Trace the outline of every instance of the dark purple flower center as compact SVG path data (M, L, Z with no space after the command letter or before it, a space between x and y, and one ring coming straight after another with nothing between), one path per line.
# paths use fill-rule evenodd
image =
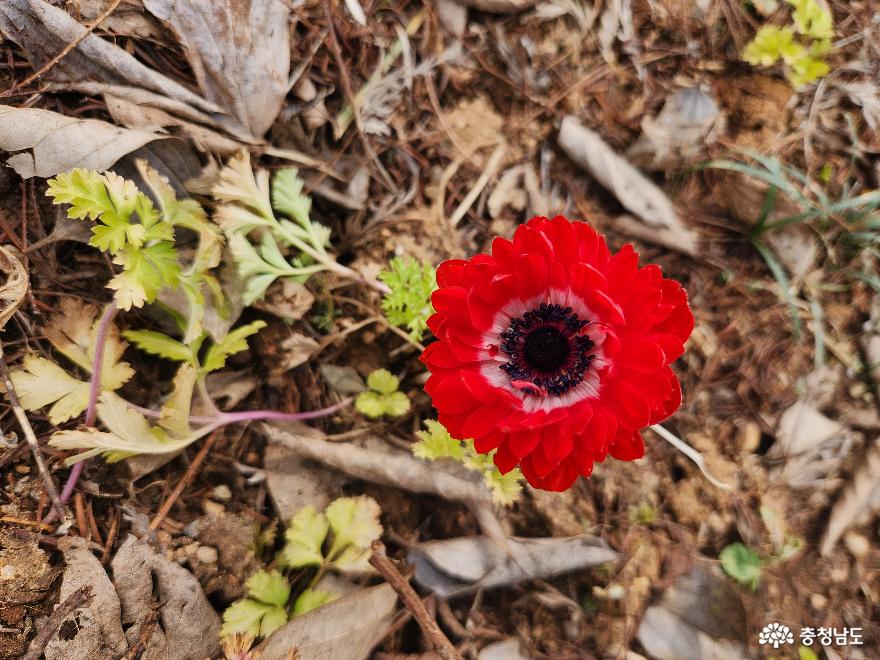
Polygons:
M510 359L499 367L506 372L514 386L528 394L560 396L582 382L594 358L589 352L594 346L594 342L582 333L590 321L578 317L570 307L563 307L557 304L542 303L539 307L511 320L507 329L501 333L502 342L500 348Z

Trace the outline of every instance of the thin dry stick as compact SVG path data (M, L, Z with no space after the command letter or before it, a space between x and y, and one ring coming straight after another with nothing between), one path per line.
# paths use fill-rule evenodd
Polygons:
M9 89L4 92L2 96L7 96L19 88L26 87L52 69L57 63L71 52L120 5L121 0L113 0L104 12L98 16L94 22L87 26L84 31L61 51L42 67L32 74L19 84L14 84Z
M461 656L430 615L421 599L411 586L386 555L385 546L381 541L376 540L372 544L372 554L369 561L395 591L413 615L424 633L444 660L462 660Z
M219 431L214 431L206 440L184 474L178 482L174 489L162 506L156 516L150 524L149 529L151 532L157 530L173 506L195 475L219 435Z
M36 436L24 411L21 406L13 385L3 351L2 342L0 342L0 367L8 399L15 415L29 445L40 474L57 516L63 526L68 524L66 513L46 464Z
M92 598L92 586L84 585L75 591L62 603L56 608L30 644L27 651L21 660L37 660L42 657L43 652L57 629L61 626L65 619L77 609L88 603Z

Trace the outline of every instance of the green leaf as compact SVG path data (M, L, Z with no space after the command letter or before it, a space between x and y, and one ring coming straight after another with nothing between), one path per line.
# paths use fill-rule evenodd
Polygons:
M819 660L818 655L809 647L801 645L798 649L798 654L799 660Z
M224 638L239 633L247 635L252 638L260 636L260 628L262 619L273 606L248 599L241 599L232 603L223 613L223 623L219 635Z
M119 309L129 310L133 307L141 307L146 303L152 303L161 289L166 286L174 286L179 282L180 272L176 249L172 243L161 242L141 248L126 247L114 257L114 263L123 266L123 271L111 280L108 287L116 291L115 298Z
M385 412L384 396L372 391L365 391L358 395L355 402L355 408L367 417L375 419L381 417Z
M282 550L279 559L287 566L293 568L300 568L305 566L322 564L324 560L321 550L329 529L329 523L324 514L317 512L313 506L307 506L297 512L290 522L285 534L286 545Z
M249 577L245 584L249 596L261 602L282 607L286 605L289 598L291 589L289 584L278 570L267 571L260 570Z
M129 330L122 333L124 337L145 352L172 360L194 364L196 359L192 349L180 342L160 332L145 330Z
M285 607L279 607L275 606L268 609L262 618L260 626L260 634L264 639L288 622L288 615Z
M378 369L369 374L367 381L367 385L373 390L382 394L389 394L398 390L399 384L399 379L395 376L385 369Z
M435 270L428 264L421 264L411 257L403 258L396 257L389 262L390 269L381 272L378 278L392 290L383 297L382 306L388 321L394 325L409 327L410 337L415 341L420 340L427 328L427 319L433 312L430 296L436 287Z
M171 395L162 407L158 425L167 431L172 438L185 438L191 435L192 431L189 422L189 417L192 403L193 393L199 374L198 370L192 363L186 362L181 364L173 380L173 390Z
M402 392L394 392L383 396L384 402L384 410L386 415L392 417L398 417L403 415L411 408L411 402L408 396Z
M515 468L506 474L502 475L494 465L492 469L484 473L484 481L491 492L493 501L498 504L507 506L516 501L519 497L522 491L522 483L523 475L519 469Z
M335 600L337 596L331 593L323 591L310 589L306 589L296 600L293 607L292 617L299 616Z
M722 550L719 556L722 568L727 574L741 584L755 590L760 582L762 572L762 564L758 555L741 543L737 542L727 546Z
M228 333L222 341L211 346L206 352L202 369L206 373L220 369L225 366L227 357L248 349L247 338L255 334L267 325L263 320L257 320L237 328Z
M299 177L297 168L286 168L277 172L272 183L272 204L274 208L285 215L292 218L304 228L308 229L311 222L309 217L311 206L311 199L303 193L303 180Z
M425 420L424 424L427 430L415 432L420 440L413 445L412 450L415 457L431 460L448 457L459 461L465 456L461 441L453 438L445 427L436 420Z
M22 407L26 410L35 411L51 404L49 412L50 421L57 425L79 416L87 407L89 395L89 383L74 378L59 366L47 359L32 354L24 356L22 368L11 371L11 378Z
M104 432L93 429L61 431L54 434L48 443L54 447L64 450L82 449L87 451L67 459L65 463L69 465L94 455L104 454L109 462L137 454L163 454L175 452L185 447L210 431L210 426L205 427L187 437L171 439L161 427L151 427L143 415L129 407L125 400L111 392L103 392L97 406L98 418L110 432Z
M382 533L382 527L379 521L380 507L374 499L368 496L359 496L335 499L325 510L325 515L333 534L333 542L328 557L332 558L338 555L351 546L361 549L368 549L373 541L379 539Z

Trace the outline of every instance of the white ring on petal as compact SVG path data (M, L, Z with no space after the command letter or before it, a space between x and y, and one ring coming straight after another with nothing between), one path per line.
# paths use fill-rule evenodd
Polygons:
M481 356L480 372L491 386L503 389L515 395L521 402L523 412L532 413L542 411L546 412L560 408L569 407L581 401L598 398L601 385L598 374L608 363L601 346L596 347L590 354L593 358L589 369L581 383L559 396L549 396L541 397L527 394L510 384L510 376L498 366L505 363L509 360L500 350L502 342L501 334L509 327L511 320L539 307L541 303L555 304L563 307L571 307L573 312L580 318L593 322L598 316L589 309L584 301L570 290L551 289L546 292L525 301L518 298L513 299L495 314L491 329L483 334L483 342L486 347ZM497 356L491 356L488 350L489 345L499 347Z

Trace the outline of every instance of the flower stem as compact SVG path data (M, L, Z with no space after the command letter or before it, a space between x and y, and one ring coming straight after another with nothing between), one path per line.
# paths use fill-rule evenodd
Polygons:
M107 336L118 311L117 307L113 301L106 307L100 319L95 339L95 349L92 362L88 403L85 416L85 426L94 427L96 420L96 407L100 389L101 374L103 367ZM63 487L60 496L60 501L65 505L70 500L80 477L84 469L86 461L80 461L73 466ZM54 509L46 518L47 523L55 519Z

